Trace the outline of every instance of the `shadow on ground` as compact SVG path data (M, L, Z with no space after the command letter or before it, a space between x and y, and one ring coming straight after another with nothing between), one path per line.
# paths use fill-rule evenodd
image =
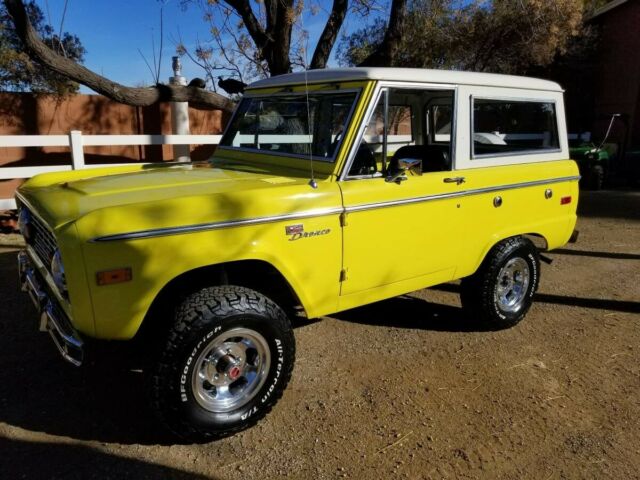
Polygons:
M640 313L640 302L606 299L575 297L541 293L537 293L534 297L534 302L554 304L577 307L633 313ZM452 293L458 293L460 289L459 285L449 284L444 284L433 287L433 289Z
M130 370L124 358L129 353L126 348L116 345L105 347L111 351L102 360L80 368L74 367L62 360L47 334L38 332L37 312L26 295L18 290L15 252L0 253L0 290L3 294L0 321L0 422L32 431L40 431L55 435L85 440L95 440L105 442L153 444L176 443L158 425L147 406L142 372ZM0 448L1 456L5 456L5 450Z
M640 220L640 192L636 190L604 190L600 191L580 191L578 203L578 216L608 218L617 218L633 220Z
M568 249L564 249L555 249L549 253L555 254L591 257L612 259L629 260L640 260L640 253L637 254L633 253L604 252L596 251L591 251Z
M398 328L416 329L449 332L469 332L488 331L488 327L465 315L461 308L429 302L423 299L407 295L404 295L361 307L331 315L331 317L339 320L368 325ZM450 285L458 289L457 285Z
M5 479L25 478L30 480L47 479L125 479L148 480L163 479L188 480L214 480L214 477L207 477L131 458L120 457L85 446L59 443L37 442L29 442L0 438L0 471Z

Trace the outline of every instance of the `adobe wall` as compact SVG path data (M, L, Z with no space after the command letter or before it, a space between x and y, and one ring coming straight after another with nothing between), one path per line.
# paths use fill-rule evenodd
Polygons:
M38 97L28 93L0 93L0 135L44 135L67 134L72 130L79 130L86 134L171 134L170 104L164 104L147 107L133 107L117 103L98 95L79 94L59 102L52 98L43 96ZM84 148L86 164L117 163L132 161L152 162L172 160L172 146L101 146ZM38 148L0 148L0 167L10 167L52 165L66 165L71 163L69 149L60 147ZM221 134L228 115L218 110L198 110L189 108L191 134ZM21 180L0 181L0 198L10 198ZM216 146L192 146L192 159L201 160L210 157Z

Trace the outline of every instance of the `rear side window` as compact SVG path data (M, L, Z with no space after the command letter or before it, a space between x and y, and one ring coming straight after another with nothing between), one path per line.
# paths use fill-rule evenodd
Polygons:
M559 150L559 144L555 102L550 101L486 99L487 98L473 98L472 145L473 158L491 157L506 155L532 154Z

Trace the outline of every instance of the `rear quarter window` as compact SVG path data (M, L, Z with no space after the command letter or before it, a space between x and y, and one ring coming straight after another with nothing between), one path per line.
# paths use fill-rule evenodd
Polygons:
M560 150L555 101L478 98L473 98L472 143L472 155L473 159L506 155L521 155L541 153Z

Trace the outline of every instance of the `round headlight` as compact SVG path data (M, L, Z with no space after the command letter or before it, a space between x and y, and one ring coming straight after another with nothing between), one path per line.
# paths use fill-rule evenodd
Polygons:
M67 294L67 288L64 267L62 263L60 251L56 249L51 262L51 271L54 282L57 287L62 294Z
M26 208L21 208L19 213L18 222L18 227L25 240L28 241L32 238L32 231L33 227L31 223L31 216L29 212Z

